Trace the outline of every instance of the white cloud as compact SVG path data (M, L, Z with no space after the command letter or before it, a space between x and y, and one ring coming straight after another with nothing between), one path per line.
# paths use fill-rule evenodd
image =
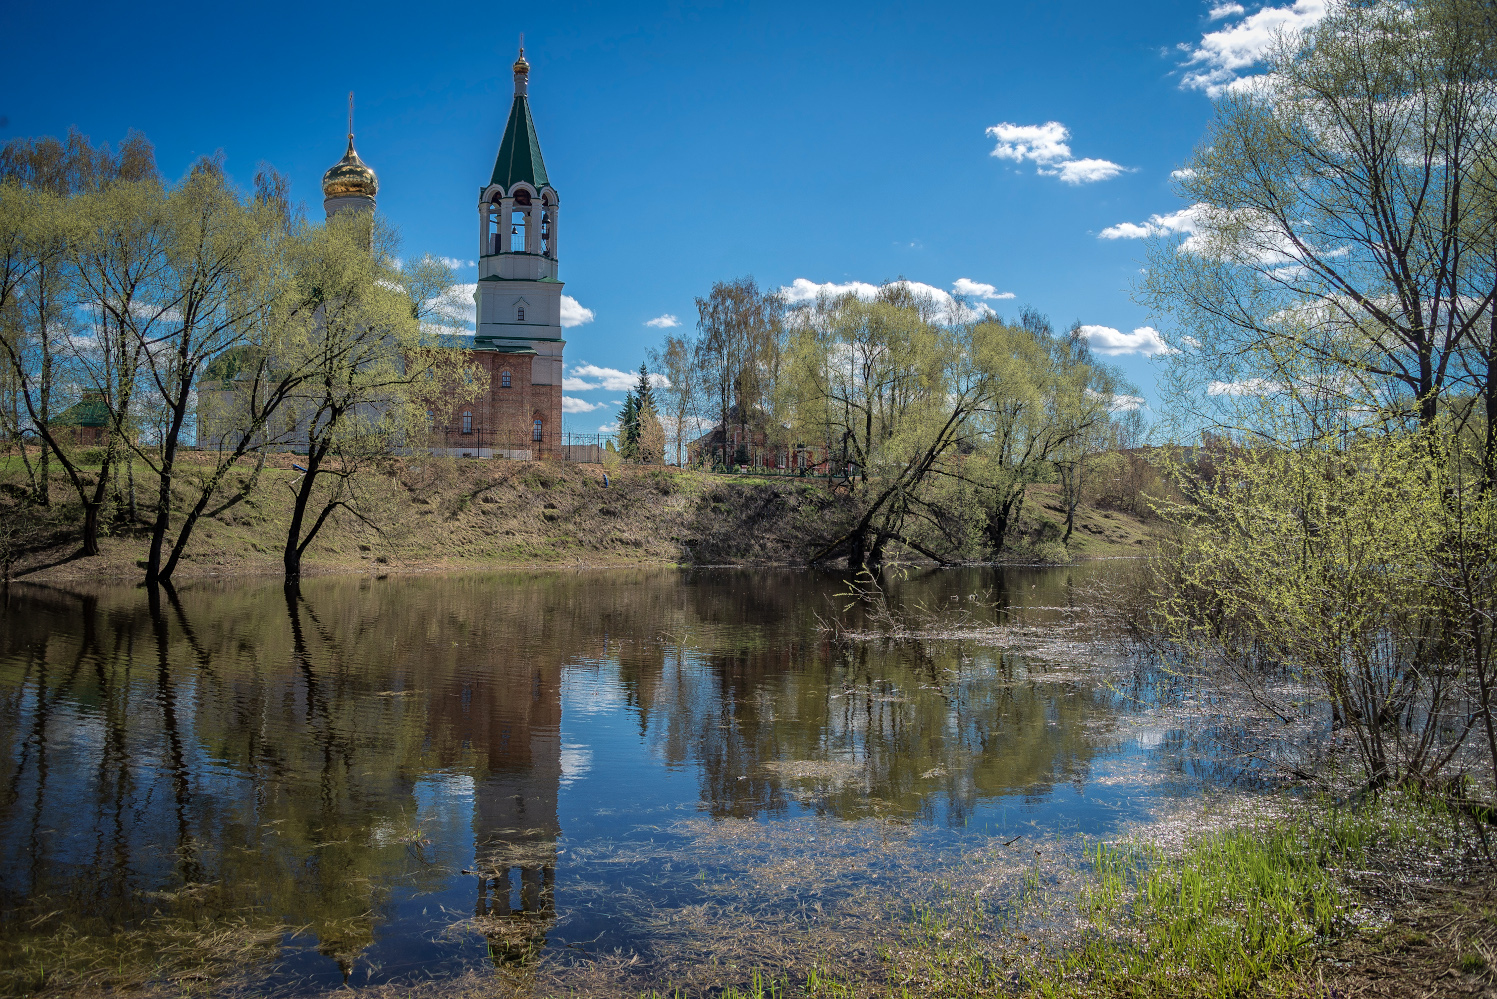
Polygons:
M561 297L560 324L563 328L573 327L591 322L596 318L593 310L585 308L573 297L563 294Z
M1145 326L1137 328L1131 333L1124 333L1114 328L1097 325L1081 325L1078 331L1088 342L1092 349L1104 355L1117 355L1137 353L1149 356L1173 352L1154 328Z
M573 414L587 413L604 407L606 403L598 402L596 403L564 395L562 399L562 408L564 413Z
M681 326L679 319L673 314L664 314L646 321L644 325L654 328L671 328Z
M1226 2L1213 7L1209 11L1208 18L1213 21L1245 14L1245 8L1240 4L1233 2Z
M563 389L574 391L584 391L601 388L611 391L631 391L637 379L635 374L589 364L583 364L572 367L571 377L564 378Z
M1215 98L1240 80L1241 72L1259 63L1265 57L1278 35L1299 33L1319 22L1327 13L1327 0L1297 0L1289 6L1264 7L1238 22L1204 34L1183 65L1194 68L1182 78L1182 87L1203 90ZM1227 17L1243 11L1239 4L1227 3L1213 9L1211 17Z
M638 374L590 364L581 364L573 367L569 375L563 378L563 390L568 391L589 391L599 389L616 392L628 392L633 390L638 380ZM658 388L669 388L670 381L663 375L651 372L648 376L651 384Z
M1006 122L988 128L985 133L997 141L991 156L1021 163L1027 160L1042 164L1047 164L1070 159L1069 130L1059 122L1052 121L1041 125L1023 126Z
M476 303L474 298L477 288L477 283L460 283L452 286L442 300L428 303L449 320L463 324L472 330L476 325Z
M1177 247L1178 252L1231 261L1249 266L1278 267L1295 264L1301 253L1282 232L1274 219L1268 216L1214 209L1204 204L1198 203L1167 215L1153 215L1144 223L1123 222L1102 230L1097 236L1104 239L1142 238L1180 234L1188 236ZM1344 255L1346 248L1318 254L1326 257ZM1285 270L1279 276L1292 277L1294 272Z
M1193 168L1183 168L1174 170L1170 174L1170 180L1182 180L1191 178L1195 176L1196 172Z
M813 304L822 296L836 298L851 294L864 301L872 301L879 293L879 286L865 282L851 281L839 284L834 282L817 283L805 278L796 278L792 283L778 289L789 305ZM965 308L949 293L943 289L920 282L905 281L892 283L904 286L915 295L928 297L937 307L940 321L949 322L995 314L992 308L982 301ZM1010 292L991 296L998 298L1014 297ZM960 279L955 286L961 294L961 282L969 279Z
M1097 235L1103 239L1123 239L1142 238L1180 233L1195 235L1199 230L1201 206L1195 205L1166 215L1154 214L1143 224L1124 222L1104 229Z
M1040 173L1059 177L1062 182L1077 185L1107 180L1127 170L1122 166L1107 160L1092 158L1084 158L1060 163L1055 170L1040 169Z
M851 293L862 300L869 301L876 297L879 287L865 282L852 281L841 284L830 282L818 284L804 278L795 278L791 284L780 289L781 294L789 304L794 305L814 302L823 294L829 297L839 297Z
M1212 380L1207 387L1207 395L1212 396L1268 395L1283 391L1283 386L1279 383L1268 379L1258 378L1251 378L1238 381L1228 382Z
M456 270L476 267L476 261L470 260L464 260L457 258L443 256L436 258L441 262L451 269Z
M1144 397L1122 394L1114 394L1108 398L1108 407L1111 412L1126 412L1148 407ZM1086 389L1086 395L1092 399L1104 399L1104 395L1091 389Z
M618 422L613 423L603 424L598 427L598 432L606 434L618 433L619 427Z
M972 298L996 300L1014 299L1015 294L1011 292L998 292L996 286L990 284L979 282L963 277L954 282L953 287L956 294Z
M992 156L1020 163L1027 161L1036 163L1038 174L1058 177L1062 182L1077 185L1109 179L1128 169L1110 161L1092 158L1074 158L1069 144L1070 134L1065 125L1051 120L1042 125L1020 125L1004 122L986 129L986 134L996 141Z

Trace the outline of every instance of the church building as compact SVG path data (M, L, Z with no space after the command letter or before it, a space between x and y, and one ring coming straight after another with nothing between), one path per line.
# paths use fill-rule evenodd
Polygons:
M470 402L432 415L438 446L455 454L477 457L541 458L562 455L562 391L564 342L561 323L562 282L558 278L557 241L559 198L548 177L528 102L529 65L522 46L513 67L514 96L491 176L477 191L478 281L474 297L477 309L471 359L490 374L490 390ZM378 184L373 171L358 158L350 132L347 154L323 176L327 217L341 210L372 210Z

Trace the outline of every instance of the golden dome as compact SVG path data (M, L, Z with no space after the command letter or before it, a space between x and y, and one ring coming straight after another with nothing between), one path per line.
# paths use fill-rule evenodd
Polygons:
M530 65L524 56L523 46L519 51L518 57L512 68L514 73L529 73Z
M360 159L354 148L352 133L348 140L348 147L344 157L324 174L322 186L325 198L360 196L372 198L376 195L378 187L376 173Z

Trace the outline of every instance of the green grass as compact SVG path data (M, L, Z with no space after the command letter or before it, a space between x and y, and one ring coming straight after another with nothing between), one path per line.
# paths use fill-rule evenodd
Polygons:
M749 984L711 993L730 999L777 999L794 996L834 999L901 999L923 995L967 999L1018 995L1035 999L1240 999L1250 996L1296 994L1324 946L1356 929L1357 897L1339 875L1399 852L1425 853L1449 836L1449 818L1439 806L1409 797L1391 796L1356 808L1319 803L1304 806L1293 818L1203 834L1180 852L1168 853L1149 843L1091 844L1082 857L1083 886L1075 896L1063 899L1036 879L1024 882L1018 908L990 910L975 901L913 910L901 947L884 955L884 982L849 981L817 972L798 982L755 975ZM1071 917L1081 928L1059 949L1029 939L1022 926ZM1462 970L1481 971L1485 962L1473 951L1462 958ZM650 999L686 999L682 993L650 993Z
M1093 847L1093 883L1083 892L1082 906L1090 911L1095 938L1030 975L1032 994L1039 996L1179 996L1226 997L1247 995L1275 977L1301 969L1314 955L1316 946L1349 926L1349 895L1320 860L1330 851L1343 853L1343 847L1321 832L1299 825L1269 830L1237 829L1206 836L1176 861L1150 848Z

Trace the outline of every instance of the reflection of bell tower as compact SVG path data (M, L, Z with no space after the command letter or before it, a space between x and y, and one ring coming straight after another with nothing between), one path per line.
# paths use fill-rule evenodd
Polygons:
M545 933L555 921L554 884L559 827L558 802L561 777L560 738L560 667L516 662L502 672L487 706L487 768L475 781L474 817L475 867L480 877L475 914L489 941L496 961L521 960L545 945Z

